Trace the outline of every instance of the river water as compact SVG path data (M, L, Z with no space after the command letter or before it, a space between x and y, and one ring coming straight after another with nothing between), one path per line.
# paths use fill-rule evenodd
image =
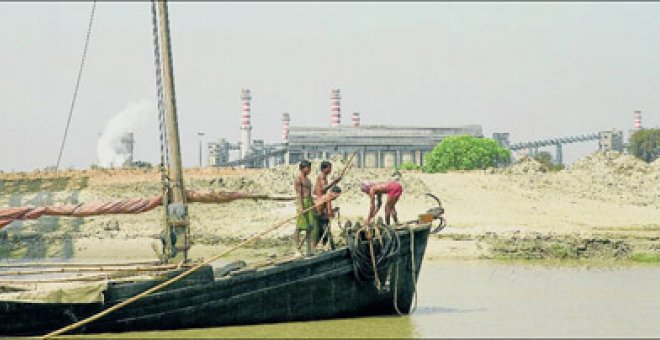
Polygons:
M425 262L418 285L418 308L412 315L403 317L394 316L298 322L252 326L240 326L156 332L139 332L107 335L111 337L158 338L246 337L251 338L278 337L374 337L393 338L446 337L660 337L660 267L642 266L629 266L605 267L524 265L487 262Z

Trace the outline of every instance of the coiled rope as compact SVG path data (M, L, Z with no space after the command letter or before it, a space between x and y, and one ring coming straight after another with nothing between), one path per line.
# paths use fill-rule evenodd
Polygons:
M349 248L352 260L355 278L361 281L375 280L376 284L379 289L380 276L388 270L392 261L400 254L400 240L398 235L392 227L388 226L379 226L381 238L379 242L370 242L367 238L367 230L365 226L354 234L350 233L347 234L347 244ZM373 247L373 257L372 254L371 247Z

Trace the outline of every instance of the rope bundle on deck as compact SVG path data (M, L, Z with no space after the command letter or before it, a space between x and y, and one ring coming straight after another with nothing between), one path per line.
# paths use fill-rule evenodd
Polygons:
M349 248L352 259L355 277L360 280L373 280L380 281L375 275L384 276L384 274L390 267L391 261L400 253L400 240L398 235L392 227L383 225L377 227L379 235L372 235L373 252L373 256L366 233L366 228L359 229L356 233L347 233L347 244Z

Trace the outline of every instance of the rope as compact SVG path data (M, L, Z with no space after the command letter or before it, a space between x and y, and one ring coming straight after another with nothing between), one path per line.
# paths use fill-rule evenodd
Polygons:
M152 18L152 24L153 28L152 30L154 49L154 63L156 70L156 78L157 100L160 137L161 167L161 174L164 174L164 167L169 164L168 154L169 150L166 142L167 138L166 131L167 133L167 127L165 123L165 116L164 93L162 81L162 65L160 57L160 47L158 31L158 18L156 6L156 1L152 0L151 2Z
M46 339L60 335L90 323L103 317L134 302L166 287L186 277L199 269L224 256L250 243L264 235L281 227L294 220L299 216L337 197L333 195L328 195L322 200L311 207L271 227L227 250L211 257L203 262L198 264L174 277L117 304L110 307L103 311L68 326L44 335L41 339Z
M382 237L383 241L382 246L377 242L372 243L364 242L367 237L361 237L365 232L365 226L354 235L350 233L347 236L347 244L349 248L353 264L354 276L359 280L376 280L379 273L385 272L390 265L392 260L396 258L400 252L400 240L396 231L389 226L380 226L383 228ZM374 249L372 258L370 248L372 245Z
M412 275L413 289L414 306L410 309L408 313L412 313L416 310L417 306L417 302L416 277L416 266L415 262L414 241L414 230L410 227L409 226L410 236L411 259L412 268L411 275Z
M404 315L400 310L398 307L398 281L399 269L399 259L397 259L396 263L394 289L394 293L393 302L395 310L399 316L403 316Z
M380 278L378 277L378 273L376 264L376 260L374 250L373 237L368 237L369 246L370 250L371 260L374 276L374 279L376 287L380 292L381 287Z
M163 204L164 195L149 198L118 200L107 202L97 202L81 203L73 205L64 205L33 207L15 207L3 209L0 208L0 229L17 220L22 220L37 219L44 215L51 216L85 217L109 214L134 214L147 212ZM282 196L271 196L260 194L254 194L237 192L193 191L186 191L186 199L193 203L224 203L243 199L289 201L294 198Z
M414 230L409 226L411 244L410 242L411 256L412 277L413 287L413 294L414 304L412 308L410 308L408 314L412 313L416 310L417 306L417 301L416 278L415 274L416 270L415 260L414 243ZM400 316L405 315L400 310L398 306L398 290L399 264L400 260L397 258L396 264L395 271L393 304L396 312Z
M167 128L165 120L164 92L162 82L162 66L160 58L160 48L158 32L158 18L156 6L156 2L153 0L151 1L152 21L152 31L154 50L154 64L156 71L156 82L158 111L160 151L160 170L162 190L162 204L165 209L163 209L163 231L161 235L161 241L163 244L163 261L165 254L169 256L172 248L172 241L168 210L169 200L168 196L169 184L166 168L169 166L167 139Z
M81 81L83 69L84 68L87 52L91 34L96 5L96 0L94 0L93 3L90 17L87 30L84 47L75 87L70 107L66 125L55 168L56 172L59 168L63 151L67 137L74 108Z

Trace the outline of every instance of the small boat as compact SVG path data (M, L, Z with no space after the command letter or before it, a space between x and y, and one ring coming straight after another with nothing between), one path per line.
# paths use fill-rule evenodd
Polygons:
M31 208L20 208L0 213L0 227L15 219L34 218L46 214L65 216L87 216L106 213L139 213L163 205L164 228L161 234L162 248L159 261L140 265L113 264L92 266L81 264L56 268L42 264L41 269L29 271L19 264L0 267L0 335L42 335L46 337L67 333L89 333L176 329L323 319L381 314L407 313L412 309L419 275L429 235L432 231L434 221L441 221L433 232L444 228L443 207L435 207L419 215L419 219L393 227L377 224L369 226L347 225L342 234L346 245L308 256L274 260L258 265L247 266L239 262L215 268L211 263L220 255L196 264L188 258L190 225L187 214L188 202L225 202L229 200L262 197L238 193L201 196L184 190L180 154L166 1L152 2L156 64L158 77L159 108L161 113L161 139L167 143L167 157L160 156L164 194L158 197L108 204ZM21 280L24 275L62 273L66 272L97 274L60 277L45 276L32 280ZM22 271L10 272L5 269L19 267Z

